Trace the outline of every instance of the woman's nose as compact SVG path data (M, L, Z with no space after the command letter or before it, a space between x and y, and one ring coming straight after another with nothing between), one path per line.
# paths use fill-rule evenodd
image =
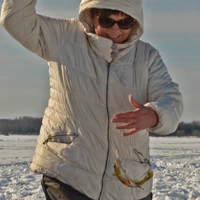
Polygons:
M113 30L119 30L120 29L117 23L116 23L110 28Z

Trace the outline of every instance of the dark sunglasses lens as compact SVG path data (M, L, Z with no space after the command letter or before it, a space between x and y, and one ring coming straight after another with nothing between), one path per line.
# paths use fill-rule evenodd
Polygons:
M129 18L117 21L117 22L114 21L113 19L104 17L97 16L99 25L104 28L111 28L115 23L117 23L120 29L129 29L133 26L134 22L134 20Z
M101 17L99 18L98 19L99 25L104 28L110 28L114 25L114 21L113 20L108 18Z
M133 22L134 23L132 19L126 19L118 21L118 24L119 28L124 29L129 29L133 26Z

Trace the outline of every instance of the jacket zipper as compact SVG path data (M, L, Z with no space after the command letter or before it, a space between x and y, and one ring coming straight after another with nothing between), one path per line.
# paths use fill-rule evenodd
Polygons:
M101 181L101 189L100 191L98 200L100 200L101 194L102 196L103 186L103 182L107 167L108 160L109 154L110 139L109 138L109 127L110 129L109 124L110 124L109 119L110 121L108 106L108 83L109 79L110 67L110 63L108 63L107 68L107 76L106 91L106 103L107 117L108 121L107 130L107 138L108 146L106 159L105 166Z

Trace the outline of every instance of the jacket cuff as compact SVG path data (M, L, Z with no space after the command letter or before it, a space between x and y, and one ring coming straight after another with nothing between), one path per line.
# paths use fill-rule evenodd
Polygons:
M158 119L159 121L157 125L153 127L147 129L147 131L155 133L162 135L167 135L174 132L176 130L178 122L176 124L176 121L172 121L171 117L169 113L165 113L162 108L157 105L156 102L152 102L150 103L146 103L144 106L152 108L157 114L158 115Z

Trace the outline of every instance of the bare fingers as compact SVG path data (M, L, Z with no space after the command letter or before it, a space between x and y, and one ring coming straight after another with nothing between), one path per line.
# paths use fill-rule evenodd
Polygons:
M113 118L111 121L111 122L116 123L124 123L128 124L133 123L134 119L135 118Z
M127 136L137 133L135 132L139 132L138 131L133 123L129 123L129 124L116 125L115 128L120 130L121 129L129 129L129 131L125 132L122 133L122 136Z
M135 129L137 128L134 128L126 132L124 132L123 131L122 136L129 136L138 132L139 131Z
M134 123L127 123L129 124L116 125L115 128L118 129L132 129L136 127L132 124Z

